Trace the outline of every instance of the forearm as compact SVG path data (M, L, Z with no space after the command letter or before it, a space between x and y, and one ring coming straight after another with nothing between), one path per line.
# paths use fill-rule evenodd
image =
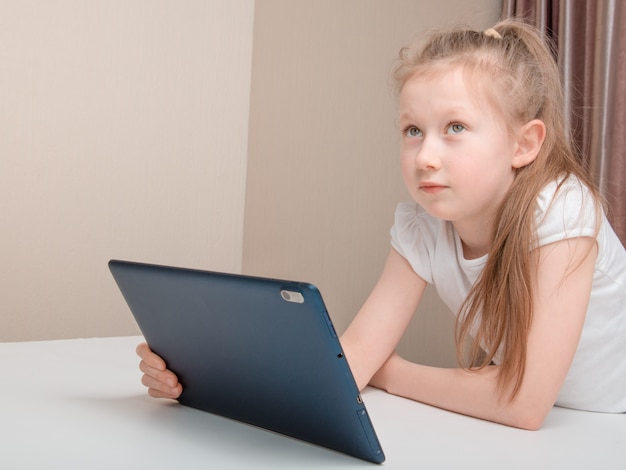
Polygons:
M538 429L551 406L533 406L532 401L526 400L522 395L511 401L506 391L499 393L497 386L498 366L491 366L478 371L470 372L460 368L452 368L448 369L425 366L409 362L394 354L372 378L369 385L386 390L390 393L458 413L507 425L527 429Z
M341 336L340 340L356 382L360 389L364 388L393 352L405 331L417 307L427 283L415 273L404 257L391 249L383 272L374 289L350 325Z

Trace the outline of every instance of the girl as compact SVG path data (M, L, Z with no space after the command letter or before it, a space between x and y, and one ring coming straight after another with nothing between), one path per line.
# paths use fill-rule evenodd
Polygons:
M547 46L534 29L516 21L504 21L483 33L461 29L432 35L423 45L402 49L395 75L399 97L399 121L402 132L401 163L404 182L415 201L398 205L391 234L391 249L379 282L340 340L359 387L371 385L395 394L456 412L525 429L538 429L553 405L603 412L626 412L626 253L604 215L596 189L576 158L564 128L563 99L558 70ZM447 370L411 363L394 352L429 282L435 285L442 299L457 315L457 349L461 367ZM138 347L144 383L152 396L176 398L183 390L174 375L145 343Z

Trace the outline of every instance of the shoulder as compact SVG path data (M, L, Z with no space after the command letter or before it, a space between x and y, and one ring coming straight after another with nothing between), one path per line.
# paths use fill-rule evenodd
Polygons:
M556 204L571 206L589 205L587 204L595 205L595 199L590 189L584 183L574 176L551 181L544 186L537 199L537 206L539 210L545 213L550 207Z
M433 217L417 204L412 202L398 204L395 213L394 225L391 230L391 244L394 249L409 262L415 272L427 282L433 283L433 267L435 263L436 253L440 256L444 253L454 252L454 237L449 223Z
M597 232L599 222L598 217L600 215L598 202L589 188L576 177L571 176L567 178L550 182L543 188L538 197L535 212L535 218L537 226L538 244L543 245L564 239L585 236L594 237Z
M392 238L396 241L413 244L419 238L433 239L441 228L442 222L428 214L421 206L414 202L402 202L396 207L392 232Z

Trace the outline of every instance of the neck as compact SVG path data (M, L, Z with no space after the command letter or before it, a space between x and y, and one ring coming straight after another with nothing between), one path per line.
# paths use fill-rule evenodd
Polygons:
M483 256L488 253L492 243L492 224L488 223L485 220L484 223L476 224L465 224L454 222L452 223L461 240L463 249L463 255L465 259L475 259Z

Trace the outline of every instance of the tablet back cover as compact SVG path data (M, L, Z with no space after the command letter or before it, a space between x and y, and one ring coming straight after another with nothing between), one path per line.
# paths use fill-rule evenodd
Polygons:
M312 284L111 260L109 267L149 346L165 360L169 368L176 373L184 388L179 403L267 429L377 463L382 463L385 458L318 289Z

